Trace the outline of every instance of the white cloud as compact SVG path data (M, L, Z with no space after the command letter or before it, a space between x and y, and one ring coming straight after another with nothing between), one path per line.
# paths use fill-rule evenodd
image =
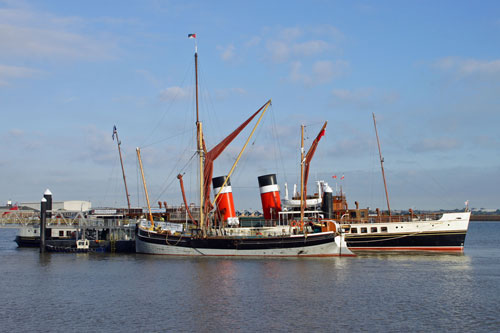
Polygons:
M328 43L322 40L312 40L310 41L303 42L301 43L297 43L292 46L293 48L294 53L299 56L311 56L322 52L328 49Z
M313 64L312 71L317 83L325 83L331 81L331 80L340 76L350 67L348 61L338 60L334 62L330 61L318 61Z
M233 44L231 44L225 47L219 46L217 48L221 53L221 57L223 61L230 61L234 59L235 53L235 48Z
M458 148L462 145L458 140L451 138L428 138L414 144L409 149L414 152L423 152L436 151L443 152L453 150Z
M356 107L363 108L371 108L377 105L383 105L392 104L396 102L399 98L399 94L396 92L381 92L376 90L372 88L361 88L356 90L342 89L332 89L332 95L334 98L334 104L347 104L352 105Z
M303 34L304 33L302 29L298 27L289 27L287 28L283 28L278 32L278 36L282 39L288 41L296 40L296 39L300 38Z
M248 48L254 47L260 44L262 38L257 36L255 36L251 38L246 42L245 41L244 46Z
M188 98L190 95L190 91L189 89L176 86L172 87L167 88L160 92L160 99L164 100L165 101L178 100Z
M303 64L298 61L292 63L290 71L289 78L292 82L297 82L302 83L306 85L315 85L327 83L336 78L344 74L349 67L349 62L338 60L334 62L330 61L317 61L312 65L311 69L307 71L307 74L303 69Z
M106 59L111 58L110 43L97 41L86 36L75 33L65 31L61 31L51 28L38 28L26 27L4 24L0 24L0 43L2 46L2 57L11 56L26 58L57 57L63 59L86 59L90 60L99 59Z
M500 59L488 61L484 60L470 59L465 59L453 57L448 57L437 60L434 64L435 67L441 70L451 72L463 77L465 76L480 75L496 75L500 73Z
M366 88L364 89L356 90L356 91L345 89L334 89L332 92L333 96L341 100L346 101L353 102L357 102L365 100L371 97L374 91L370 88Z
M290 56L290 49L287 43L286 43L282 41L277 41L273 40L266 43L266 47L270 54L270 56L273 62L278 63L282 63L287 61Z
M15 128L8 131L8 136L16 138L22 137L23 136L25 132L24 131L20 129Z
M217 99L219 100L223 100L233 95L242 96L246 94L247 92L245 89L241 88L228 88L226 89L219 89L215 90L215 94Z
M8 66L0 64L0 86L4 85L9 85L9 79L21 78L32 77L40 73L40 71L25 67L15 66Z
M80 155L81 160L91 160L99 164L108 164L112 162L116 159L116 148L111 135L109 131L104 131L98 128L94 125L90 125L84 128L84 133L87 151L83 151Z
M52 14L35 10L27 6L12 5L8 8L0 8L0 44L2 48L0 59L22 58L26 59L55 58L67 60L82 59L94 60L111 58L115 42L107 38L100 40L95 35L88 35L78 32L86 24L85 20L79 17L70 17L56 16Z
M320 25L313 27L309 29L312 34L319 36L323 36L323 38L327 37L332 38L337 40L341 40L345 38L344 34L337 28L333 26L328 24L323 24L325 25Z
M161 81L154 75L149 71L141 69L139 69L135 71L135 72L143 77L154 86L160 86Z

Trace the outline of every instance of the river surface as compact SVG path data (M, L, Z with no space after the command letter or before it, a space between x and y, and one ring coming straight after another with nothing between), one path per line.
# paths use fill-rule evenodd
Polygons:
M310 259L259 259L179 258L134 254L72 254L56 253L40 255L38 249L18 248L14 241L17 229L0 229L0 331L5 332L299 332L445 332L500 332L500 222L471 222L463 254L376 254L353 257Z

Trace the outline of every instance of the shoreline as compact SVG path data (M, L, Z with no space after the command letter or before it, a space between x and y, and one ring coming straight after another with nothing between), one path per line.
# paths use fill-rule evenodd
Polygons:
M495 222L500 222L500 215L471 215L470 217L470 221L478 221Z

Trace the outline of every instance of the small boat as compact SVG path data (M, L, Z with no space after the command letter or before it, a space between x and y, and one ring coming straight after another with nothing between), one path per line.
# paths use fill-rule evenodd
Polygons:
M270 99L243 123L210 151L206 150L201 123L199 119L198 104L197 49L195 55L197 148L200 167L200 208L198 216L194 217L189 210L190 222L187 226L179 223L167 222L155 222L149 212L149 221L143 221L138 225L136 239L136 249L137 253L186 256L227 256L260 257L315 257L352 256L353 254L347 247L339 223L325 220L313 228L312 221L306 220L302 213L299 220L277 219L282 206L279 202L279 191L275 175L266 175L259 177L259 182L264 209L264 222L257 227L243 227L235 214L230 177L254 131L255 127L227 176L213 178L213 162L243 129L258 115L257 126L270 104ZM150 208L149 199L140 156L140 149L136 149L141 170L146 200ZM178 176L186 209L188 207L183 188L182 175ZM214 191L213 202L211 198L210 183L213 183Z
M85 239L78 239L73 245L63 244L59 245L58 246L56 242L51 242L53 243L45 245L46 252L51 252L74 253L87 253L91 250L90 248L90 244L89 240Z

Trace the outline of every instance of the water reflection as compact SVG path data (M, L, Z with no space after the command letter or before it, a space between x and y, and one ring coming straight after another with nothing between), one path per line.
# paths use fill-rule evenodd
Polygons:
M164 256L107 254L39 254L38 249L17 249L12 236L0 233L0 273L2 277L0 311L3 315L2 329L6 331L65 331L69 330L126 331L401 331L498 331L498 313L500 301L500 262L499 252L500 224L478 228L472 225L464 253L448 254L437 253L361 254L357 257L308 259L304 258L264 259L189 258Z

